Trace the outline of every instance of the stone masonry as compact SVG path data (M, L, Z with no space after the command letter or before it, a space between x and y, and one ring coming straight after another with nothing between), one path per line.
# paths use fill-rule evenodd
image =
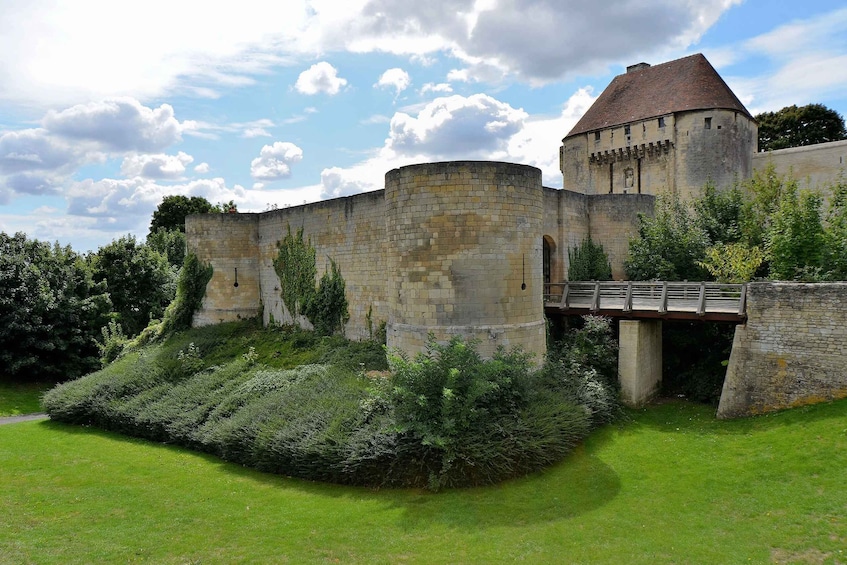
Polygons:
M725 418L751 415L839 398L847 397L847 368L844 361L847 348L847 309L843 306L847 292L847 283L814 284L763 282L748 285L747 323L737 327L717 416Z

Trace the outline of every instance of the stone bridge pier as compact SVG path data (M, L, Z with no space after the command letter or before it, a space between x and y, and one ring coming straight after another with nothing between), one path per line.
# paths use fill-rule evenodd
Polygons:
M620 319L619 324L619 345L618 372L621 389L621 399L627 406L636 407L644 405L657 395L661 386L662 376L662 320L628 320Z

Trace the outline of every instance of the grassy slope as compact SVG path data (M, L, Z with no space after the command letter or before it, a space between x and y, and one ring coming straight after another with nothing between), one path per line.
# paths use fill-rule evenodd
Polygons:
M0 380L0 417L42 412L40 401L42 394L51 388L54 384L32 383L24 383L24 384L4 382Z
M88 429L43 422L0 426L0 561L84 563L129 561L229 563L233 562L466 563L517 561L537 563L834 563L847 561L847 556L847 492L843 485L847 466L847 401L739 421L717 423L708 407L671 403L631 413L631 422L595 433L582 449L546 473L492 487L432 494L415 491L378 491L310 483L250 471L201 454Z

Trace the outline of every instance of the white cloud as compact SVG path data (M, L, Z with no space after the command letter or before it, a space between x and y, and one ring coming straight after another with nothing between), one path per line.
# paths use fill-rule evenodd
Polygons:
M384 174L395 168L417 163L439 160L473 159L500 160L535 166L542 170L542 180L545 186L562 187L562 177L558 167L558 149L562 139L595 100L589 88L582 88L569 97L560 114L550 117L530 116L486 95L479 94L466 98L459 96L439 99L423 107L414 118L402 113L395 114L389 135L383 147L375 150L367 159L348 167L330 167L321 172L321 198L331 198L384 188ZM397 126L403 124L398 136Z
M0 174L4 173L8 174L24 172L43 171L57 171L66 170L80 162L80 152L73 147L49 134L46 130L38 128L13 131L0 134Z
M184 175L187 166L194 161L192 156L180 151L177 155L157 154L136 154L125 157L121 167L121 174L126 177L134 177L138 176L149 179L179 179Z
M632 60L670 48L680 50L694 44L722 13L742 0L656 0L648 11L638 0L608 0L600 11L593 4L552 0L431 0L427 2L398 2L394 0L290 0L286 1L248 0L210 8L196 1L147 0L143 9L128 8L123 2L55 2L51 0L6 0L0 19L0 99L23 105L56 105L126 95L145 101L175 93L211 98L222 96L220 91L253 84L256 76L307 57L343 52L365 53L384 52L407 56L416 64L431 64L434 55L444 54L461 60L470 80L510 75L535 84L582 72L595 73L629 53ZM331 71L316 82L307 74L297 88L309 93L336 93L346 82ZM156 41L149 41L150 30L156 30Z
M373 86L383 88L395 88L395 94L398 95L410 85L411 81L409 74L401 68L392 68L385 71L380 77L378 82Z
M336 198L359 193L374 188L371 183L364 183L360 181L355 181L350 179L347 171L338 167L332 167L321 171L321 185L322 189L320 195L322 199Z
M322 93L333 95L337 94L343 86L347 85L347 80L337 76L337 69L327 62L323 61L313 65L307 70L300 73L295 85L295 89L299 92L304 94L311 95Z
M470 78L468 69L453 69L448 72L447 80L451 82L470 82L471 78Z
M246 0L214 6L195 1L146 0L143 7L119 2L92 1L58 2L50 0L4 0L0 16L0 76L16 78L0 81L0 99L17 101L23 104L60 105L112 96L131 95L144 100L183 90L186 79L192 80L195 89L213 93L217 84L237 84L286 61L284 54L316 50L315 41L303 32L311 25L307 0L276 2L265 0ZM155 30L155 40L151 40L151 30ZM346 10L335 10L345 16Z
M716 66L737 64L755 59L759 75L746 75L743 79L724 71L725 80L753 114L765 111L773 111L792 104L801 105L818 102L825 96L842 97L847 79L847 55L843 55L847 47L847 9L840 9L804 20L796 20L736 45L726 47L724 51L731 51L732 55L725 60L718 59Z
M262 181L271 181L286 178L291 175L291 164L298 162L302 160L303 154L302 149L290 142L282 142L278 141L271 145L265 145L260 152L260 156L254 159L251 163L251 176L255 179Z
M469 97L456 95L433 100L415 117L398 111L391 120L387 147L399 154L409 155L423 153L438 158L456 159L480 158L505 149L508 139L522 128L527 115L523 110L514 108L485 94L476 94Z
M564 137L573 127L596 99L589 88L582 88L569 97L558 116L550 117L533 117L526 120L523 128L509 139L507 153L509 161L535 166L542 170L542 181L545 186L557 188L562 187L563 181L559 165L558 150Z
M376 115L372 115L365 119L359 122L366 125L380 124L385 123L390 123L390 117L384 115L378 114L374 114Z
M43 126L54 134L73 139L98 142L108 149L120 151L159 151L181 140L182 125L174 116L173 108L166 103L154 109L145 106L133 98L115 98L93 103L77 105L61 111L50 110L43 120Z
M210 167L208 163L204 162L202 162L194 167L194 172L200 174L206 174L210 171Z
M273 137L266 129L260 127L246 128L242 135L244 138L267 137Z
M436 93L449 93L453 92L452 86L448 83L425 83L419 92L423 95L431 92Z

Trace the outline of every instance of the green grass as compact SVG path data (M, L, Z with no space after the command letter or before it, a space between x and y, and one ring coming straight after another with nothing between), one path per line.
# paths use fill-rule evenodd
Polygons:
M40 401L42 394L51 388L54 384L34 383L11 383L0 380L0 417L42 412Z
M157 563L491 563L521 561L529 563L724 563L844 563L847 559L847 402L843 401L739 421L715 421L709 407L674 402L630 413L627 423L599 430L568 459L541 474L491 487L441 492L371 490L319 484L259 473L201 454L95 430L40 421L0 427L0 563L152 562Z

